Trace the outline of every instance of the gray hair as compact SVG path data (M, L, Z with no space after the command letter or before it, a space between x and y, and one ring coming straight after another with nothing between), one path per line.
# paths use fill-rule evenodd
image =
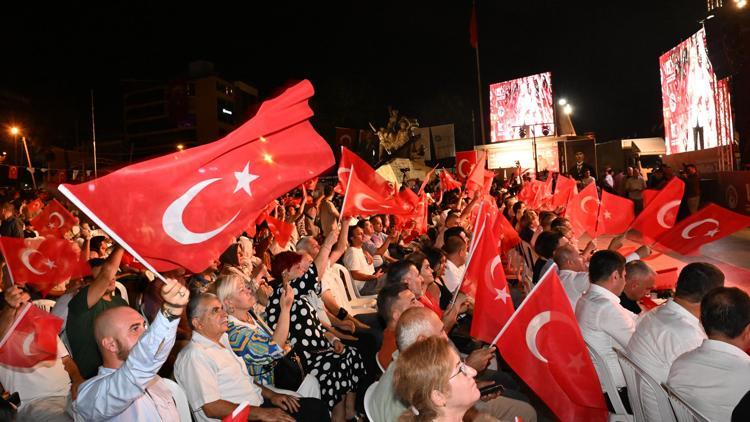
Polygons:
M654 270L647 264L643 261L639 260L633 260L635 261L628 262L625 266L625 276L627 281L634 280L642 280L646 277L656 274Z
M309 252L312 245L312 243L315 239L313 237L309 236L304 236L299 239L299 240L296 245L296 250L298 251L302 251Z
M225 300L231 297L241 288L245 286L245 282L243 278L236 274L223 274L216 280L216 295L223 306Z
M211 293L201 293L190 298L187 307L188 321L191 328L196 329L191 321L195 318L199 318L204 312L205 314L206 309L203 305L203 301L214 298L218 300L217 296Z
M432 328L429 318L430 314L434 315L433 311L423 307L415 307L407 310L400 316L396 329L396 343L399 351L405 350L417 341L420 336L428 337L432 335L433 326Z

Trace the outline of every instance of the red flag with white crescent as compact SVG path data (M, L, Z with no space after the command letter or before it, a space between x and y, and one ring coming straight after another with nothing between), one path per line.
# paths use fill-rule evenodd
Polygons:
M473 170L477 162L478 157L477 155L477 151L473 150L469 151L464 151L456 152L456 174L459 181L464 182L469 176Z
M314 113L307 102L313 94L313 88L309 81L303 81L287 90L278 97L264 102L254 117L220 140L129 166L92 181L76 185L60 185L59 190L117 242L153 271L183 267L195 273L202 271L261 213L268 203L334 165L333 153L327 143L314 129L309 121Z
M632 224L631 228L638 231L645 242L652 242L661 235L674 226L683 196L684 188L684 182L678 178L675 177L661 190L653 196L649 203L635 219Z
M340 194L345 194L348 179L348 175L352 168L357 172L359 179L367 183L370 187L381 195L387 197L395 194L395 188L393 184L388 181L374 170L366 161L350 150L342 147L341 159L337 173L339 182L335 190Z
M605 234L621 234L626 231L635 218L633 201L607 192L602 189L601 203L597 221L595 239L598 235Z
M541 279L498 335L495 342L501 355L508 364L545 403L560 421L606 421L608 414L597 375L581 334L574 312L553 266Z
M441 190L445 192L456 189L462 189L462 184L453 178L453 177L448 170L444 170L439 173L440 180Z
M684 255L697 254L702 245L718 240L750 226L750 217L733 212L714 204L709 204L697 212L681 221L657 239L657 247L662 246Z
M577 235L579 236L585 232L594 237L595 233L599 203L598 193L595 184L591 183L570 200L566 215L570 220Z
M54 199L43 208L42 212L30 221L33 227L43 236L51 235L59 238L63 238L64 234L71 230L78 222L78 219L71 214L65 207Z
M30 303L26 303L20 309L14 321L0 342L0 363L11 367L22 368L32 368L41 362L56 359L58 354L58 335L63 323L63 319L42 310Z

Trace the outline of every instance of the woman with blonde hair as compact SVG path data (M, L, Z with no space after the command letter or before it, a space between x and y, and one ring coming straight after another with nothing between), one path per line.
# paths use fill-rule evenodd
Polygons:
M464 362L447 339L435 336L416 343L401 353L397 360L393 381L396 394L409 406L400 418L400 422L426 422L430 421L449 422L460 422L465 414L481 397L474 378L477 372Z

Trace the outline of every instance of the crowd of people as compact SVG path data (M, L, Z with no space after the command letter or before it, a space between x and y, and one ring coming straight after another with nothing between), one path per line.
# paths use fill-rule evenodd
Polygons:
M278 421L365 420L366 409L371 421L456 421L535 420L548 412L493 348L469 336L475 300L460 291L474 229L471 216L481 197L463 195L462 189L442 192L436 180L425 188L431 199L427 233L405 233L393 216L341 217L341 197L331 184L320 182L309 198L296 190L276 200L270 214L293 227L287 239L265 222L238 237L206 270L192 275L179 268L156 277L83 217L66 237L80 246L91 267L91 276L62 283L49 294L57 301L51 312L64 320L57 347L58 357L29 369L0 365L0 380L6 404L18 392L17 410L2 410L11 419L61 421L76 420L179 421L179 391L184 392L192 419L199 421L221 420L232 415L244 401L250 405L248 420ZM682 268L673 295L662 305L648 311L641 299L649 297L657 275L645 259L652 253L646 245L623 257L621 235L600 251L594 239L582 245L563 209L531 210L515 196L523 179L495 182L490 194L523 242L502 258L516 307L550 267L556 267L584 339L606 364L595 370L610 374L626 404L627 386L613 347L624 350L657 381L671 386L712 421L747 418L750 382L750 297L741 289L724 287L724 275L713 265L701 261ZM35 237L28 204L38 196L44 203L52 196L37 192L27 198L13 191L4 195L0 235L15 237ZM20 307L41 296L31 287L13 286L4 270L0 337L9 330ZM638 202L647 183L630 172L623 184L608 170L600 183ZM581 187L597 180L580 153L572 172ZM647 412L658 412L653 393L644 388L640 397ZM535 251L532 266L519 257L522 246ZM347 304L357 299L366 304L364 312L353 312ZM698 208L688 184L687 207ZM355 292L340 288L349 281ZM658 177L668 178L666 167Z

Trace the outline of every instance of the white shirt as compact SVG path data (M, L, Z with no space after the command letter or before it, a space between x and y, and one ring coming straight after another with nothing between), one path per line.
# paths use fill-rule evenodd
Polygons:
M166 360L175 342L179 319L170 322L159 312L153 322L131 350L125 363L118 369L100 367L97 375L81 384L77 398L73 405L77 421L175 421L180 419L171 391L156 374Z
M699 347L678 357L673 364L666 383L711 421L730 421L732 412L740 400L750 389L750 356L742 350L731 344L706 338Z
M358 271L365 274L370 275L375 273L374 263L368 263L363 250L360 246L359 248L351 246L346 249L343 258L343 262L346 268L350 271ZM365 284L365 281L353 279L356 288L360 291Z
M458 288L464 273L466 269L465 265L457 266L451 261L447 259L446 264L445 273L443 277L444 284L452 293Z
M637 322L636 329L627 346L627 351L636 364L659 383L666 382L670 368L675 359L684 353L694 349L701 345L706 336L698 318L670 298L666 303L642 315ZM654 394L648 385L642 384L641 389L641 398L647 420L658 420L659 416L658 405Z
M21 403L19 410L32 401L56 396L66 397L70 392L71 380L61 360L68 355L68 351L58 337L57 342L57 356L56 360L43 361L31 368L22 368L7 366L0 363L0 382L7 391L18 392Z
M571 303L573 311L575 311L577 303L580 298L590 287L589 274L588 272L578 272L570 270L559 270L559 277L562 285Z
M179 353L175 363L174 372L176 380L185 391L194 417L197 422L204 422L218 420L207 417L203 411L202 406L218 400L223 400L238 404L248 400L250 406L258 407L263 403L260 387L253 383L242 358L237 356L232 350L226 333L221 336L220 345L193 331L190 343Z
M576 317L580 327L583 338L602 358L606 364L617 388L625 387L625 380L613 347L625 349L635 329L636 315L622 307L618 296L606 289L592 282L589 289L579 300L576 307ZM598 374L604 369L596 367Z

